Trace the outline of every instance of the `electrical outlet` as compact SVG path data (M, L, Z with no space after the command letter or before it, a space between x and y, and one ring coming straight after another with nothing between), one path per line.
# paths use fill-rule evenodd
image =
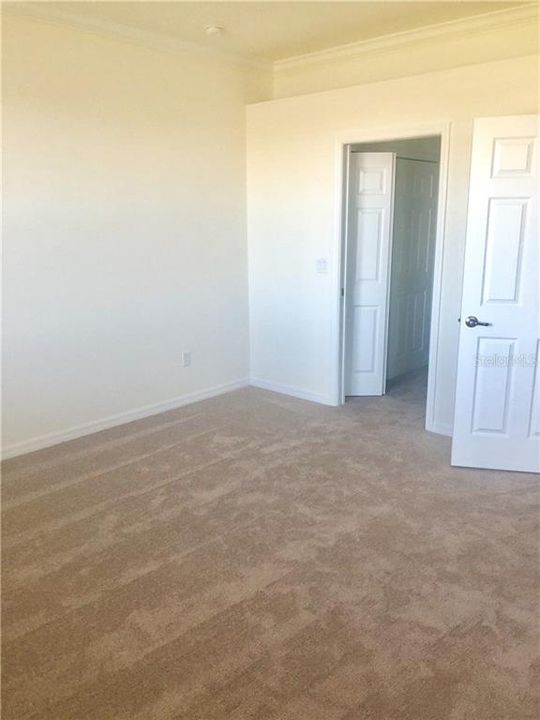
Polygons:
M183 367L187 367L191 366L191 352L189 351L187 352L183 352L182 355L182 363Z

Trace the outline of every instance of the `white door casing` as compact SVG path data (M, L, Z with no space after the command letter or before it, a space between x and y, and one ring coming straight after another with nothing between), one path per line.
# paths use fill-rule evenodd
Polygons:
M436 233L439 163L398 157L396 161L396 169L389 316L387 379L391 379L402 374L428 365L434 256Z
M459 350L452 460L453 465L520 471L540 472L540 378L538 374L540 323L539 296L538 200L538 116L525 116L482 118L476 120L474 129ZM490 325L475 325L471 316Z
M390 255L392 224L395 157L393 153L369 153L351 152L350 164L347 235L345 325L345 395L384 395L386 361L386 338Z

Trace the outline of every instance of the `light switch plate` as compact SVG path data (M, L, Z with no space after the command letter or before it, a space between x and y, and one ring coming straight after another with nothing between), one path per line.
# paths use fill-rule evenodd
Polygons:
M328 263L326 258L317 258L316 263L316 272L319 274L327 274L328 272Z

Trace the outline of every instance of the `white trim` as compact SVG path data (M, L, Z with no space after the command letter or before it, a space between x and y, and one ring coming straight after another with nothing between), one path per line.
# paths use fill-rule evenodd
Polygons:
M149 48L160 51L177 53L194 52L198 53L201 58L216 59L227 61L232 64L271 71L273 67L273 62L238 52L185 40L181 40L171 36L144 30L126 24L92 18L62 8L52 7L46 2L21 3L9 2L2 5L2 15L28 17L43 22L56 25L67 25L84 32L92 33L103 37L113 37L128 43ZM71 3L65 1L64 6L69 7Z
M292 386L280 384L257 378L250 378L249 385L255 387L290 396L316 403L333 406L338 405L331 397L325 394L316 393Z
M290 57L275 61L273 65L275 73L291 73L320 64L327 64L378 52L402 50L410 45L445 37L457 37L461 38L465 35L476 35L512 25L520 25L527 26L538 21L538 6L534 3L529 3L513 8L508 8L418 28L345 44L322 50Z
M428 376L425 425L426 430L452 436L452 425L443 432L435 428L442 427L436 418L437 378L439 355L439 333L441 321L442 290L444 270L445 225L446 215L450 144L450 124L449 124L439 133L441 138L437 212L435 251L433 277L430 340L428 366Z
M2 459L6 459L52 446L117 426L158 414L236 390L246 387L250 384L247 379L226 383L175 397L171 399L116 414L94 421L76 426L65 430L49 433L16 443L13 443L2 448Z
M387 275L386 300L385 325L384 349L383 356L383 380L386 387L388 351L388 333L390 313L390 298L392 267L392 262L394 238L395 199L396 176L397 168L397 152L391 152L392 158L392 172L391 185L392 189L390 202L389 243L389 248L386 271Z
M426 430L433 433L445 436L452 437L453 433L453 429L450 424L435 422L428 428L426 425Z
M364 143L392 141L429 136L441 136L439 190L432 299L432 307L425 428L429 431L448 435L448 429L441 433L441 426L435 419L437 367L438 369L439 335L445 234L445 223L451 123L435 123L409 126L387 126L369 131L364 129L351 130L338 134L335 139L335 217L336 235L334 241L334 248L337 259L333 280L335 285L336 309L332 330L334 353L334 373L333 404L340 405L344 403L343 364L343 354L344 330L342 317L344 305L341 298L341 291L345 257L347 248L345 239L346 221L343 210L344 204L344 192L343 171L348 145Z

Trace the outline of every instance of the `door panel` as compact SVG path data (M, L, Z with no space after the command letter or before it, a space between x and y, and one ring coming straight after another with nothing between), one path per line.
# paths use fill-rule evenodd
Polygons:
M475 383L476 389L474 398L472 432L490 433L502 435L506 434L508 424L509 396L512 379L512 365L515 349L515 341L507 339L478 338L477 347L477 357L490 357L497 358L497 362L492 366L482 364L477 366Z
M519 301L519 289L521 273L521 259L524 233L527 217L527 199L491 198L488 207L486 251L483 278L483 304L494 302L513 303Z
M362 153L352 152L350 158L347 241L346 301L345 395L382 395L384 391L386 331L388 300L389 259L392 217L394 174L394 155L390 153Z
M387 380L428 365L433 269L436 228L439 164L435 162L396 158L396 180L389 319Z
M380 275L381 253L383 248L384 210L379 208L372 208L368 209L359 209L357 213L356 256L356 281L370 281L379 282Z
M358 306L354 308L354 316L352 366L353 373L374 373L377 356L376 350L377 344L378 318L379 308L375 307Z
M474 131L459 350L452 460L453 465L539 472L540 468L538 353L540 331L538 243L537 115L477 119ZM488 326L466 324L467 316L474 316Z

